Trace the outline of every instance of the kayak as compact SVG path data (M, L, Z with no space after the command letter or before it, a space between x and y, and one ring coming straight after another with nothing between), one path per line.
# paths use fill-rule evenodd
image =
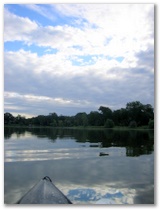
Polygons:
M72 204L70 200L53 184L51 179L47 176L46 176L42 179L29 190L17 203L18 204Z

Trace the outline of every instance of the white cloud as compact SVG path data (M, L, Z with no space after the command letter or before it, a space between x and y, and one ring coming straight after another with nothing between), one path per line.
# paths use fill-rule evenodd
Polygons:
M50 11L50 8L48 6L50 5L45 5L45 7L43 3L43 6L32 4L23 4L20 6L27 7L29 9L30 9L49 19L53 21L57 19L52 11Z
M139 68L132 66L132 62L127 62L124 60L119 66L119 62L115 60L97 59L93 65L81 66L72 66L71 62L66 59L64 55L59 54L53 55L46 55L39 57L37 55L30 52L21 51L17 52L9 52L5 53L5 91L13 91L22 93L26 95L43 95L42 100L44 102L50 102L49 98L56 98L57 102L64 102L65 97L67 102L73 102L67 104L72 106L81 107L81 104L93 106L98 108L101 105L109 102L110 106L118 104L118 99L121 100L125 97L125 104L133 98L139 99L140 101L144 98L148 99L154 97L149 94L154 87L153 73L141 72L140 68L148 70L148 65L146 62L147 68L145 66L145 58L143 54L143 60L139 59L136 63L142 62ZM89 104L84 103L84 100L89 100ZM30 100L34 101L34 97L30 97ZM80 103L76 102L80 99ZM68 103L60 103L65 105ZM141 81L144 76L143 82Z
M17 40L24 41L29 41L30 39L30 35L33 31L37 30L38 26L34 21L32 21L28 18L19 17L16 15L12 13L10 13L6 8L4 11L4 41L13 41Z
M6 11L5 12L5 32L4 36L6 40L23 40L29 43L34 43L40 46L49 46L57 49L63 52L69 49L68 47L72 48L75 45L81 46L83 50L83 54L102 54L113 56L125 55L129 52L135 52L146 49L146 42L149 42L150 37L153 30L153 26L151 25L151 21L147 16L146 9L148 12L148 5L117 5L102 5L104 4L92 5L79 5L75 4L73 5L69 5L57 4L55 7L61 12L68 15L82 15L89 22L86 26L82 28L78 28L73 26L66 25L60 26L38 26L35 22L31 21L27 18L19 17ZM109 43L105 45L106 40L111 39ZM96 28L92 27L93 22L96 26ZM151 4L149 8L153 9Z
M89 105L90 103L89 101L85 100L74 100L57 97L58 98L49 97L40 95L26 94L21 94L14 92L9 92L5 91L4 93L4 97L6 100L9 99L15 99L15 101L18 100L20 99L24 101L24 102L35 103L33 102L39 103L56 105L61 106L82 106ZM9 105L5 104L5 108L7 109L9 108L15 110L19 109L23 109L21 106L21 108L16 105L14 105L15 102L13 103L12 101L11 105Z
M115 108L125 104L131 100L138 100L153 104L154 86L154 75L153 77L154 65L153 61L154 55L153 47L154 41L154 33L153 29L154 25L153 4L143 4L113 5L107 4L53 4L50 11L46 12L46 7L34 5L28 5L29 8L37 12L43 16L50 14L53 10L59 12L60 18L72 17L72 24L56 25L43 26L27 18L23 18L10 12L5 9L4 18L5 22L4 29L4 41L13 41L18 40L30 45L34 44L38 46L45 47L43 55L38 56L38 53L33 53L31 47L29 51L25 51L23 48L14 52L12 51L6 51L4 55L5 74L5 91L10 93L10 97L6 98L6 102L10 103L10 98L19 99L29 103L40 102L51 108L51 103L55 106L60 105L83 108L82 104L87 107L97 107L103 104ZM52 48L58 50L51 55ZM54 19L54 15L48 18ZM13 93L19 95L12 96Z

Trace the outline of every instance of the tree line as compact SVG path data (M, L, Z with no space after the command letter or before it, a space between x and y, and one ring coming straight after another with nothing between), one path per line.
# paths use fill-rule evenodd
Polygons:
M76 115L72 116L67 116L61 115L59 116L54 112L47 115L39 115L35 117L30 118L26 118L23 116L19 115L15 117L10 113L4 113L4 124L7 125L18 125L35 126L33 125L40 126L65 127L82 126L86 127L87 126L103 126L106 128L112 128L115 126L128 126L133 128L136 127L145 126L149 126L149 128L154 128L154 111L153 107L149 104L145 105L138 101L133 101L135 102L130 102L126 104L126 108L122 108L117 110L112 111L109 107L101 106L99 107L98 111L92 111L88 114L84 112L77 113Z

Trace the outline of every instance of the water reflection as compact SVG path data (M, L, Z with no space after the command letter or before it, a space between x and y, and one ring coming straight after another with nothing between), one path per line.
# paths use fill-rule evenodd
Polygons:
M57 138L62 139L69 137L67 138L73 139L77 142L80 143L84 143L88 142L89 147L101 147L105 148L115 146L121 147L125 147L126 149L126 155L129 156L138 156L144 154L150 154L153 152L154 148L154 131L150 130L131 130L123 131L125 130L120 131L110 130L91 130L83 129L85 130L67 129L62 129L40 128L13 128L9 127L11 128L5 128L4 131L4 135L5 139L9 139L14 137L12 136L16 136L16 138L20 138L25 136L25 137L30 134L31 135L42 139L47 137L49 139L54 142ZM84 144L83 147L87 146L87 144Z
M143 203L148 203L148 200L143 197L143 192L149 194L153 204L153 194L150 192L153 191L153 180L154 176L153 165L153 155L151 155L147 158L142 156L140 159L133 158L119 157L99 158L101 157L81 159L65 159L41 161L14 162L5 164L5 199L6 203L11 203L15 202L39 180L46 175L50 176L56 186L64 193L66 194L73 203L95 203L99 201L100 203L109 202L105 200L110 198L110 202L114 202L123 204L127 203L133 205L135 197L137 202L141 203L143 198ZM116 197L121 194L123 197Z
M35 128L21 129L5 128L5 141L4 145L5 149L4 153L5 155L4 173L5 177L4 181L5 189L5 203L15 203L22 196L37 182L43 177L47 175L51 178L56 186L75 204L123 204L154 203L154 156L153 152L154 146L154 133L150 131L124 131L102 130L98 131L94 130L51 129ZM100 153L108 154L109 155L99 156Z
M106 188L104 193L102 189L101 191L97 189L83 188L78 188L76 189L69 190L67 196L69 197L77 203L83 203L102 204L133 204L133 199L135 195L135 190L133 190L132 195L129 199L128 192L131 196L131 192L127 189L127 195L124 189L121 190L124 191L124 195L120 190L107 188L107 194L106 192ZM132 200L131 198L132 196Z

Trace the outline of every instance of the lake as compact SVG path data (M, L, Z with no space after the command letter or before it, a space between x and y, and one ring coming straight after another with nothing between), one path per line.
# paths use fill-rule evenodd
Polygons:
M9 204L15 203L34 185L45 176L49 176L57 187L75 204L154 204L154 131L150 130L112 130L106 129L102 130L86 129L63 129L41 128L22 128L4 127L4 203Z

